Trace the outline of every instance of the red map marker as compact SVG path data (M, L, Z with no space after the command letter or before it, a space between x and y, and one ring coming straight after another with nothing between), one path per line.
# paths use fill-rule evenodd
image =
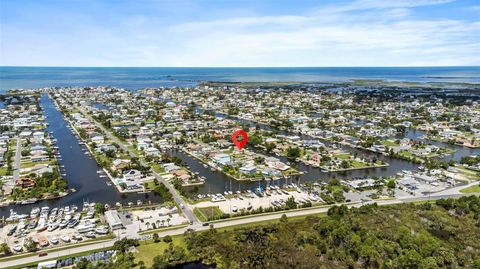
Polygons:
M235 144L238 149L242 149L246 144L248 140L248 136L246 132L240 129L233 133L232 138L233 143ZM238 141L237 138L239 136L243 137L243 139L242 141Z

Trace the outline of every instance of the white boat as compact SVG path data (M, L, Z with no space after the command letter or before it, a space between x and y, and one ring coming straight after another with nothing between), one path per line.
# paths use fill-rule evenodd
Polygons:
M106 226L100 226L96 228L95 231L98 234L107 234L109 230Z
M30 218L34 218L38 217L40 213L40 208L38 207L36 207L32 209L30 213Z
M21 252L23 249L21 245L19 244L15 244L17 245L14 245L12 249L17 252Z
M50 232L51 232L57 229L58 227L59 229L59 223L55 222L55 223L50 224L48 227L47 231Z
M59 224L60 229L65 229L63 228L67 227L68 223L68 221L64 220L62 220Z
M84 235L88 238L95 238L96 236L95 232L91 231L88 232Z
M67 243L71 241L70 237L67 235L62 235L60 238L61 240Z
M82 225L77 226L77 232L81 233L85 233L93 230L96 226L96 225L97 224L93 223L87 222L89 223L80 224Z
M49 240L51 244L58 244L59 242L58 238L54 236L49 239Z

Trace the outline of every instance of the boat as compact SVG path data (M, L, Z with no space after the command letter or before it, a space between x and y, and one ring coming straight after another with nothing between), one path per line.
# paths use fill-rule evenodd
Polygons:
M67 235L62 235L60 238L61 240L67 243L71 241L70 237Z
M58 244L59 242L58 238L56 236L52 236L54 237L51 237L49 241L50 241L51 244Z
M77 227L77 232L80 233L85 233L91 231L95 228L96 225L93 223L84 223L86 224L82 224Z
M37 199L33 198L24 200L21 202L19 203L22 205L32 204L37 202Z
M30 218L34 218L38 217L40 213L40 208L38 207L36 207L32 209L30 213Z
M23 249L21 245L19 244L17 244L13 246L12 249L17 252L21 252Z
M32 219L29 224L28 227L28 229L34 229L37 225L37 221L36 219Z
M98 234L106 234L110 231L109 230L107 226L100 226L96 228L95 231Z
M59 224L60 229L64 229L66 226L67 228L67 226L69 222L63 219Z
M55 223L50 224L47 229L48 232L51 232L57 229L58 227L59 229L59 223L55 222Z
M45 247L49 245L49 242L45 236L42 236L38 237L38 243L41 247Z
M7 236L10 236L14 234L17 228L17 225L13 225L11 229L10 227L9 233L8 231Z
M72 228L76 226L77 224L78 226L79 220L74 218L75 219L72 219L69 221L67 226L69 227L67 228Z
M87 232L85 235L85 237L90 238L95 238L96 236L95 232L91 231Z

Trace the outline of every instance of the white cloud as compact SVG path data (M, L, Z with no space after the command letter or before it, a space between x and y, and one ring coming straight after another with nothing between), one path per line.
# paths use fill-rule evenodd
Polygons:
M418 65L480 65L480 22L445 19L418 19L410 15L415 7L440 4L448 2L439 0L397 1L361 0L347 4L321 7L303 14L286 14L275 16L231 16L224 19L196 20L170 25L154 16L141 15L127 16L118 28L105 27L93 20L79 20L84 22L71 30L71 35L66 36L59 33L28 32L24 29L2 25L1 65L29 65L41 63L45 65L108 66L395 66ZM16 42L4 42L11 39Z

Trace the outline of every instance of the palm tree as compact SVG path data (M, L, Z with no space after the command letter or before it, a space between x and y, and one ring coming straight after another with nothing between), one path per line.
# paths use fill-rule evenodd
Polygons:
M149 229L150 223L151 222L146 222L147 231Z
M161 220L162 226L164 226L165 220L163 219Z
M167 220L167 226L170 226L169 221L170 223L170 218L167 218L166 222Z
M160 225L160 220L156 220L156 226L159 227L160 226L159 223Z

